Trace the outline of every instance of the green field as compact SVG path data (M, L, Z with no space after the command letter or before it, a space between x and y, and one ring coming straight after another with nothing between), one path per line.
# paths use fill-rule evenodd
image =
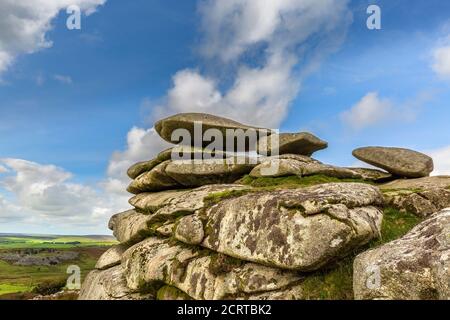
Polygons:
M66 249L76 247L92 247L111 246L117 242L111 237L107 236L40 236L4 235L0 234L0 249L41 248Z
M66 272L69 265L76 265L80 267L83 281L86 274L94 268L96 262L102 253L107 250L110 246L117 243L112 237L92 236L41 236L19 235L4 235L0 234L0 252L7 252L16 250L33 248L37 249L46 248L57 249L60 251L67 250L79 252L79 257L75 260L51 266L19 266L0 260L0 298L5 297L9 298L10 294L31 292L36 286L42 283L60 281L65 279L70 275Z

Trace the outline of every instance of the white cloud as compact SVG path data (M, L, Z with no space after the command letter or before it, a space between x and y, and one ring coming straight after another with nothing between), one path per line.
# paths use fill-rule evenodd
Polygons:
M386 124L394 122L398 124L402 122L410 122L415 120L420 112L423 105L434 98L436 92L432 91L421 91L413 99L399 103L394 103L391 99L385 98L381 98L377 92L370 92L367 94L358 102L348 110L345 111L340 114L340 118L345 125L354 130L361 130L373 126Z
M447 146L442 148L426 152L429 156L433 158L434 164L435 169L432 174L435 175L450 175L450 146Z
M69 76L62 75L56 74L52 77L55 79L55 80L61 83L66 84L72 84L72 82L73 82L71 77Z
M46 37L46 33L52 28L51 23L61 10L65 10L69 5L78 5L83 12L88 15L94 12L97 7L104 4L107 0L35 0L31 1L27 0L2 0L0 3L0 76L12 64L18 55L25 54L30 54L35 52L52 46L52 42Z
M200 2L199 7L203 39L200 51L209 64L214 66L215 74L205 74L197 69L187 69L178 71L173 77L173 84L162 103L153 108L150 119L154 121L171 114L186 112L205 112L228 117L248 124L273 128L278 128L288 113L289 105L299 92L303 77L317 68L323 58L338 48L345 36L347 28L352 19L346 0L269 0L263 1L241 0L208 0ZM148 138L154 149L147 149L145 154L135 153L129 140L127 150L114 155L110 162L109 177L119 177L132 162L149 159L154 154L161 150L162 139L153 131L133 128L128 135L139 132ZM111 189L125 189L124 178L109 178ZM246 61L249 56L257 58L251 60L257 64L250 65ZM315 44L310 45L309 39Z
M435 49L433 52L433 62L432 67L436 74L443 78L450 78L450 46L443 46L445 47L440 47Z
M220 115L255 125L277 128L286 116L290 102L294 99L299 90L302 76L315 66L322 56L334 50L340 43L350 20L345 1L325 0L292 0L262 1L234 0L211 0L201 2L200 9L204 39L201 52L208 58L219 61L214 62L219 68L228 63L238 66L231 86L225 91L220 90L220 78L205 75L196 69L187 69L177 72L173 77L173 86L168 92L164 103L154 108L151 118L155 120L170 114L185 112L202 112ZM142 154L134 151L129 138L137 132L143 133L155 148L146 150L161 151L162 139L153 131L134 128L129 133L127 150L121 153L116 153L110 161L109 172L109 184L111 188L123 190L127 181L123 176L128 166L137 161L148 159L153 155L149 152ZM262 63L258 66L249 66L240 60L241 56L252 51L255 45L264 45ZM320 36L322 43L326 43L325 48L317 42L314 49L307 46L306 40L315 36ZM303 69L301 73L293 71L301 58L306 56L309 52L310 59L302 62Z
M371 92L366 95L356 104L349 110L346 111L341 114L341 119L349 126L354 129L360 129L374 125L379 123L387 119L393 112L393 105L391 101L387 99L380 99L377 92Z
M121 202L125 204L129 196L126 191L126 187L130 181L126 173L128 168L133 164L140 161L150 159L157 155L162 150L170 147L170 144L162 140L153 128L147 130L135 127L128 132L127 139L127 145L125 151L121 152L115 152L112 156L110 160L107 172L107 179L101 184L107 192L118 197L122 197Z
M72 230L78 228L83 231L90 230L105 230L106 223L109 217L114 213L125 208L123 203L119 203L117 199L97 188L90 186L72 182L72 174L54 165L44 165L24 160L7 158L9 159L0 159L0 163L8 168L10 172L0 178L0 187L15 196L7 201L3 198L0 198L1 213L0 217L4 222L20 220L24 222L44 227L55 226Z
M1 165L0 166L0 174L3 173L7 172L9 170L5 168L7 167L5 167Z

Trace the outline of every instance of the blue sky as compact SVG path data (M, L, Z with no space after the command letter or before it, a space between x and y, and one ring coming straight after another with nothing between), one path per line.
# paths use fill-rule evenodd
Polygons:
M308 16L293 15L299 30L273 26L272 34L262 32L256 42L249 41L251 32L268 26L253 23L252 16L262 8L249 9L246 15L233 28L227 25L224 11L235 9L221 8L223 0L194 1L142 0L130 1L74 0L84 8L95 8L96 12L82 18L82 30L67 30L65 6L52 6L52 0L41 0L53 13L43 19L52 27L35 30L53 43L43 48L37 39L10 40L7 28L0 35L0 232L106 233L106 220L115 210L124 209L127 195L120 192L127 181L122 173L130 163L151 157L164 146L150 129L156 117L180 111L206 111L231 116L245 123L278 127L283 131L311 131L329 142L329 148L314 155L320 160L339 165L353 165L357 163L350 153L356 147L367 145L404 146L429 153L434 157L439 174L450 174L450 130L448 126L450 93L450 16L450 3L442 1L329 1L329 12L317 11L318 30L302 22ZM368 30L366 26L368 4L378 4L382 11L382 30ZM250 90L262 79L277 79L274 84L255 91L263 96L251 106L242 96ZM314 8L309 0L285 0L286 7L303 2ZM2 49L11 60L1 72ZM14 5L1 5L3 12L16 13ZM288 9L275 6L274 10L287 14ZM281 62L267 51L279 52ZM279 39L287 36L287 46ZM261 100L277 106L272 109ZM252 1L232 0L241 4ZM31 13L37 8L28 6Z

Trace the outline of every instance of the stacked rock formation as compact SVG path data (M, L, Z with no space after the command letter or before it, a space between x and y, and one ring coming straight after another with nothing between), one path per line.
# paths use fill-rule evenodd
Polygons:
M170 142L184 144L182 151L183 159L175 159L174 155L180 155L179 146L162 152L152 160L135 164L128 171L131 182L127 190L135 195L129 201L133 209L114 215L108 225L120 243L106 251L84 282L79 298L86 299L303 299L309 295L304 283L310 272L324 269L380 236L385 198L375 183L390 181L402 173L415 177L429 174L430 164L407 167L395 160L395 170L383 164L385 171L361 168L345 168L324 164L310 157L314 152L326 148L327 143L308 133L283 133L278 135L267 129L252 127L227 119L205 114L181 114L158 121L154 127L163 139ZM211 128L223 134L230 130L244 131L249 130L257 133L256 142L246 138L244 150L255 150L262 155L253 159L224 149L209 150L207 142L199 144L193 139L172 139L178 128L195 136L197 123L202 123L201 135ZM317 175L348 180L299 188L257 188L241 182L244 175L251 178L296 176L300 178ZM358 289L357 298L373 297Z

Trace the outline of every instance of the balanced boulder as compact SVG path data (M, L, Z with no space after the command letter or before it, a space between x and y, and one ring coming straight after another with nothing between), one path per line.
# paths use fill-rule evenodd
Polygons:
M418 178L427 176L432 172L434 168L432 159L426 155L412 150L400 148L376 147L363 147L365 148L360 148L353 151L353 155L360 160L385 170L397 176L409 178Z
M156 123L155 128L159 135L166 141L177 144L180 143L196 146L195 140L198 140L204 148L211 144L210 139L204 139L204 135L207 130L211 129L217 130L221 134L223 150L226 150L227 140L234 137L246 142L245 150L238 151L244 151L256 148L256 141L259 136L271 135L271 130L267 129L248 126L232 120L217 116L201 113L182 113L161 120ZM189 141L172 140L172 135L175 130L180 130L180 134L184 133L179 129L184 129L189 133L190 137ZM199 132L195 132L195 127L196 123L200 129ZM202 135L196 138L197 133ZM250 139L253 135L256 139ZM211 130L210 132L215 133Z
M328 143L309 133L303 132L299 133L284 133L262 137L258 142L258 153L260 154L269 156L275 154L296 154L310 156L317 151L327 148Z

